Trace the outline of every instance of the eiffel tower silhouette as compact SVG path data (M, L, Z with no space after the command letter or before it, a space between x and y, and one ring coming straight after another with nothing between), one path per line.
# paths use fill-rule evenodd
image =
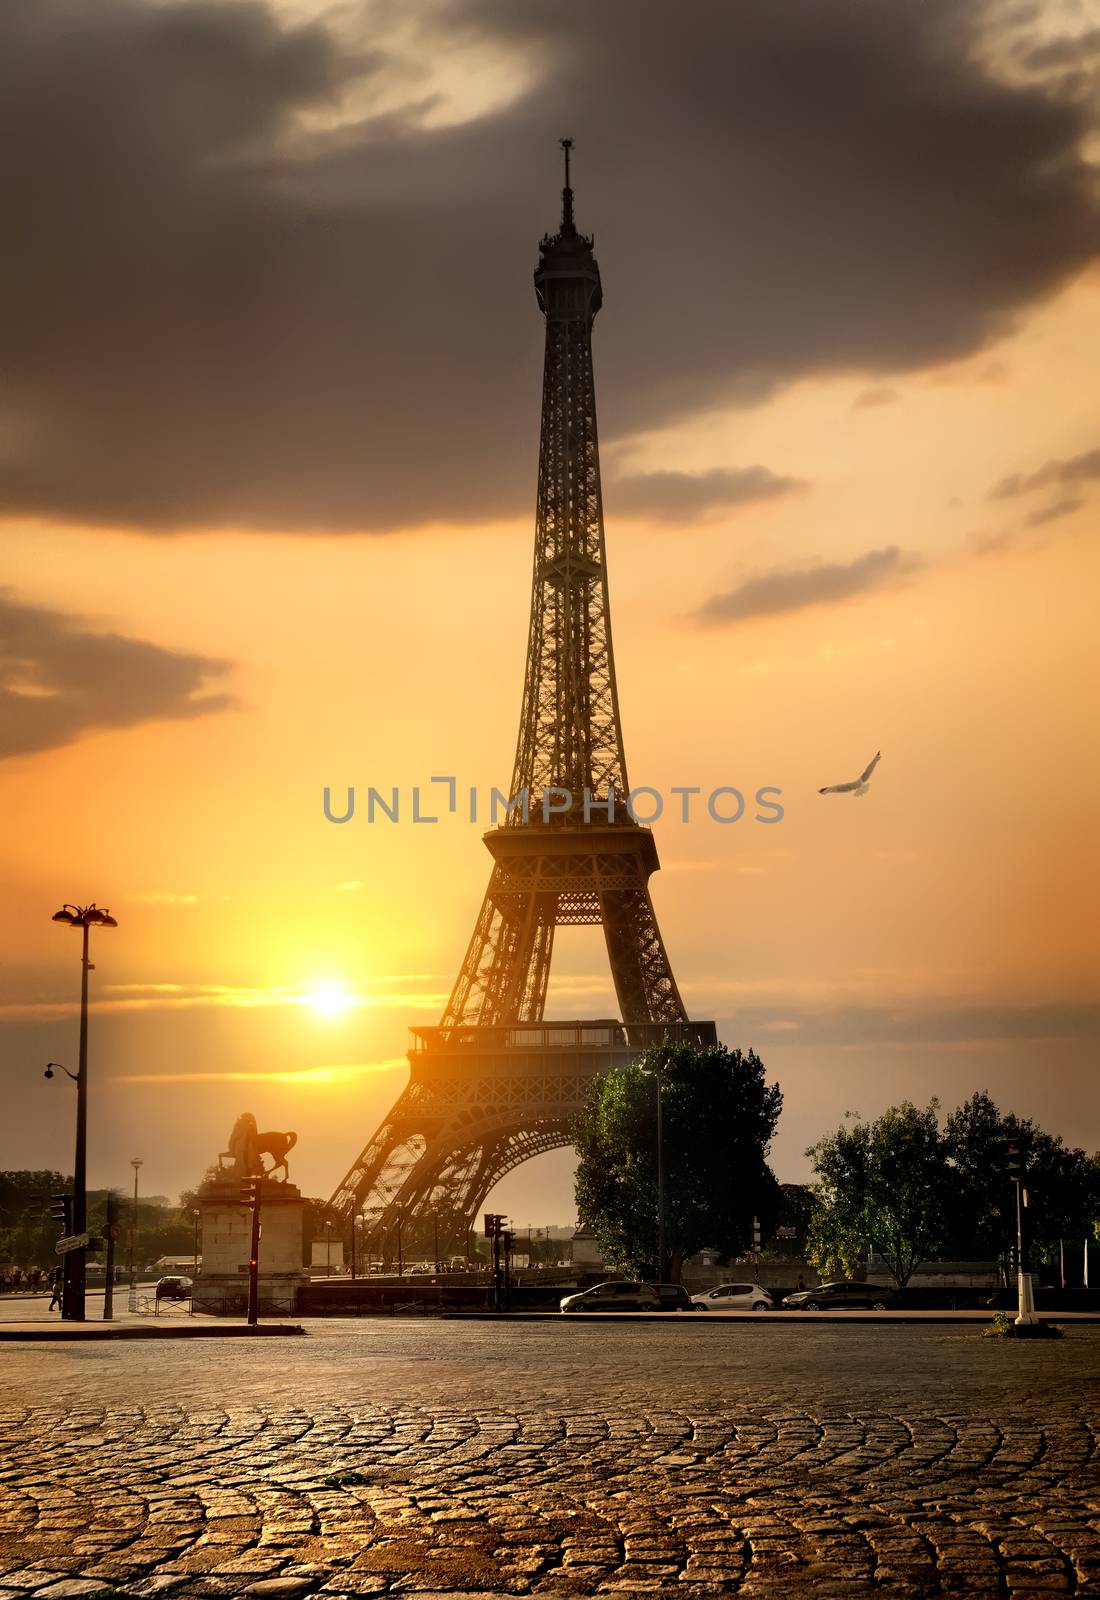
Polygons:
M660 863L651 830L632 820L612 648L590 332L603 295L591 237L579 233L574 223L569 140L561 140L566 168L560 228L542 239L533 282L546 329L531 616L521 715L507 820L484 836L493 861L489 886L450 999L437 1027L414 1027L408 1085L333 1196L331 1206L350 1221L361 1215L368 1230L385 1226L389 1217L443 1216L451 1238L463 1240L485 1196L505 1174L536 1154L571 1144L571 1125L594 1075L631 1061L645 1047L669 1038L714 1043L715 1023L688 1021L656 920L647 882ZM570 924L602 925L622 1020L547 1022L544 1014L555 927Z

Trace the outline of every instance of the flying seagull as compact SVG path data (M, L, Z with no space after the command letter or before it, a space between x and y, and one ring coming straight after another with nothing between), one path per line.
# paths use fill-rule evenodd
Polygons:
M878 751L857 780L825 787L818 790L819 794L834 794L849 793L862 797L868 791L870 779L877 764L882 756Z

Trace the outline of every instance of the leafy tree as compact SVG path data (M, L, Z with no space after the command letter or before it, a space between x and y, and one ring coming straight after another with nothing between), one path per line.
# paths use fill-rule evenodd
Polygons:
M1032 1121L1000 1110L986 1092L976 1093L947 1118L945 1148L952 1171L953 1195L949 1244L963 1254L998 1256L1007 1261L1016 1237L1015 1189L1006 1169L1008 1140L1018 1141L1024 1153L1028 1206L1025 1215L1025 1231L1031 1264L1054 1257L1060 1240L1081 1240L1093 1233L1100 1215L1100 1158L1064 1144L1062 1138L1046 1133Z
M946 1234L950 1189L945 1143L938 1124L938 1102L934 1100L923 1110L908 1101L887 1110L873 1123L854 1118L807 1150L818 1178L819 1205L810 1223L808 1258L826 1276L838 1272L851 1276L860 1269L871 1247L882 1253L899 1288L905 1286L916 1267L933 1255Z
M55 1242L63 1230L60 1224L49 1217L49 1195L71 1192L72 1180L53 1170L11 1170L0 1172L0 1263L28 1269L35 1267L49 1268L56 1264Z
M779 1085L766 1085L763 1064L754 1052L668 1043L650 1049L628 1066L594 1079L574 1133L579 1159L576 1181L576 1204L611 1264L635 1275L679 1281L684 1259L705 1246L729 1259L750 1244L754 1214L769 1231L778 1205L778 1185L765 1159L783 1105ZM658 1081L661 1085L665 1185L666 1261L658 1264L657 1107Z

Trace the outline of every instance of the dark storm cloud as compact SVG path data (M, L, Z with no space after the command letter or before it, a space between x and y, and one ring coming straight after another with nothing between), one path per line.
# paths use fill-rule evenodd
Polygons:
M1067 35L1028 44L1021 49L1018 58L1022 65L1034 71L1047 71L1055 69L1079 67L1094 59L1100 58L1100 29L1094 29L1075 37Z
M189 653L177 652L115 633L90 631L82 619L21 602L8 590L0 588L0 759L36 752L71 743L87 731L126 727L151 720L192 718L231 706L230 696L206 691L206 680L227 670L228 663Z
M813 606L841 601L898 582L923 564L918 556L892 546L870 551L848 563L831 563L774 571L747 580L733 590L710 597L694 616L703 626L724 626L756 617L799 611Z
M1001 480L990 492L990 499L1003 499L1012 498L1052 486L1066 487L1077 486L1100 479L1100 446L1067 459L1051 459L1029 474L1013 474Z
M596 229L607 297L598 327L601 423L612 440L823 371L891 372L959 359L980 348L1091 258L1098 246L1096 199L1079 155L1087 111L1043 87L998 85L980 67L981 0L699 0L672 13L666 0L526 0L364 7L354 55L319 25L294 27L252 0L10 0L0 10L0 202L9 225L0 271L5 320L0 507L159 531L188 526L367 529L516 513L533 496L540 327L529 282L536 238L556 221L558 133L575 135L579 222ZM458 126L426 126L416 64L469 45L510 53L525 84L505 106ZM354 84L358 120L324 132L320 120ZM387 17L416 55L396 65L388 52Z
M715 469L700 473L665 471L624 476L615 480L605 491L605 501L612 513L641 514L664 520L681 522L694 520L713 510L729 509L786 495L805 487L801 480L776 474L762 465L734 469Z

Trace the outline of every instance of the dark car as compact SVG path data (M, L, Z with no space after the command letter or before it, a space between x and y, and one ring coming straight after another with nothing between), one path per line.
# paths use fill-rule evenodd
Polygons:
M192 1293L192 1278L179 1275L170 1275L160 1278L157 1283L155 1292L157 1300L185 1300L190 1298Z
M697 1307L682 1284L654 1284L652 1287L660 1297L660 1309L664 1311L696 1311Z
M890 1310L896 1298L893 1290L877 1284L842 1281L834 1281L791 1294L783 1299L782 1306L786 1309L810 1311L834 1309L839 1310Z
M654 1311L662 1309L661 1302L656 1290L648 1285L640 1282L615 1280L601 1283L587 1290L564 1297L560 1302L561 1313L588 1313L642 1311Z

